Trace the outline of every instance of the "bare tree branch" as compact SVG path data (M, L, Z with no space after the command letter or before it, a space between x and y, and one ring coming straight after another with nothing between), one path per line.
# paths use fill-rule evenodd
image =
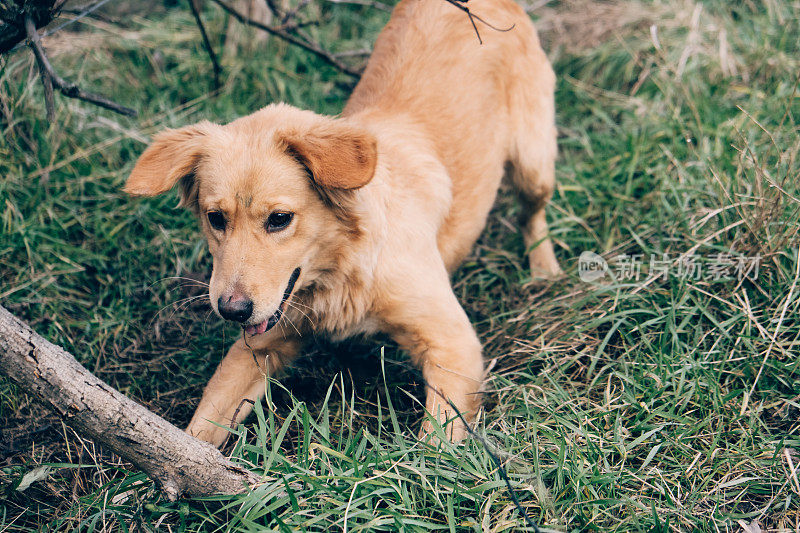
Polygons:
M26 16L24 22L26 32L37 62L45 89L48 120L52 121L54 113L52 95L52 87L56 88L65 96L85 101L127 116L136 116L136 110L121 105L103 96L88 92L83 90L75 84L65 80L58 75L50 63L45 51L41 45L40 38L33 20L30 16Z
M82 435L93 439L136 466L157 482L168 498L174 500L182 496L198 497L219 494L233 494L243 492L260 482L259 476L229 461L213 446L189 435L100 380L78 363L72 355L38 335L27 325L0 305L0 372L21 388L61 416L65 423Z
M202 20L200 11L196 2L198 0L187 0L193 15L200 31L203 41L205 47L213 66L214 82L214 87L217 91L221 86L221 81L220 79L222 70L209 38L204 24Z
M213 0L214 2L240 22L260 29L270 34L306 50L314 54L344 73L355 78L360 78L361 71L353 68L340 61L334 54L325 50L317 43L294 35L288 31L284 25L278 26L269 26L253 19L240 12L223 0Z
M45 99L46 115L48 122L53 122L55 118L54 90L52 78L47 71L44 62L40 61L39 55L36 55L37 66L38 66L40 77L43 87Z

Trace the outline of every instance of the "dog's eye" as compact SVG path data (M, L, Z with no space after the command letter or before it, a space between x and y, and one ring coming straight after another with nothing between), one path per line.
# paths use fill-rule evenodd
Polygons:
M224 231L226 227L226 221L224 216L221 212L217 211L211 211L207 213L207 217L210 225L216 230L220 231Z
M293 218L293 213L279 212L275 212L270 215L266 223L266 228L267 232L273 232L278 231L283 229L289 225Z

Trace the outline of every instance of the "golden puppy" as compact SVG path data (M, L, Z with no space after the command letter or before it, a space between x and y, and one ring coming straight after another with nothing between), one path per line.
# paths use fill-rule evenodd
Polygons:
M226 429L244 398L259 400L265 392L264 374L273 374L297 356L312 330L338 339L381 331L390 334L420 368L429 387L425 408L444 424L453 441L465 437L466 429L451 407L450 401L469 419L478 410L484 369L480 342L452 290L448 276L469 252L484 226L507 163L524 207L524 236L533 273L548 275L560 272L548 235L544 209L553 191L556 132L554 124L554 75L526 12L510 0L470 0L471 11L498 27L514 27L505 33L484 28L481 45L466 14L442 0L402 0L378 39L366 70L340 117L326 117L277 103L224 126L206 122L160 133L139 159L124 189L142 197L161 194L180 184L182 203L197 213L214 261L209 293L212 306L224 318L241 323L244 335L229 350L207 387L187 431L218 446L226 439ZM250 412L244 407L235 414L238 422Z

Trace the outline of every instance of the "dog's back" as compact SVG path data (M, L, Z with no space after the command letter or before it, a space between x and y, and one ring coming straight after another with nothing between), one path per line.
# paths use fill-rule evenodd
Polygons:
M440 248L447 267L452 270L468 252L484 226L507 162L527 169L527 179L515 180L523 195L528 188L531 203L536 204L538 197L549 198L553 176L542 176L542 168L551 166L556 152L553 97L555 78L546 56L541 48L536 31L527 14L511 0L471 0L463 5L491 26L475 20L482 44L467 14L444 0L403 0L396 7L389 23L377 39L372 57L343 114L387 118L398 115L417 124L446 168L452 181L453 203L450 216L439 232Z
M496 30L475 19L480 39L467 14L445 0L404 0L396 6L389 22L377 39L374 50L363 76L347 104L344 115L352 114L367 108L379 108L383 111L409 114L424 122L428 117L435 117L438 128L441 123L441 110L453 107L473 109L482 114L496 109L492 104L503 104L511 74L519 70L528 71L529 77L540 62L547 64L532 23L523 10L511 0L472 0L463 4L474 14L501 31ZM495 101L486 101L488 96L495 96Z

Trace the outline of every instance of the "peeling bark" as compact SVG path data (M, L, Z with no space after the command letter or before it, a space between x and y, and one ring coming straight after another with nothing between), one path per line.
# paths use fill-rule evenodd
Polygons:
M62 417L66 424L132 463L155 481L170 500L185 496L191 497L241 493L260 481L257 475L229 461L214 447L187 434L97 378L75 360L69 353L38 335L26 324L0 306L0 373Z

